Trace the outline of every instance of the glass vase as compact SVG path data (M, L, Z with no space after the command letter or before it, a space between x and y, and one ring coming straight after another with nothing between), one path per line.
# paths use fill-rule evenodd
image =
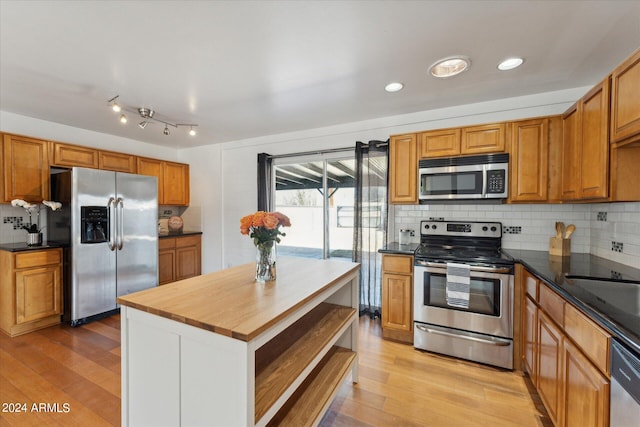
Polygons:
M268 241L270 242L261 243L256 245L257 252L256 255L256 271L255 280L262 283L276 280L276 246L274 241Z

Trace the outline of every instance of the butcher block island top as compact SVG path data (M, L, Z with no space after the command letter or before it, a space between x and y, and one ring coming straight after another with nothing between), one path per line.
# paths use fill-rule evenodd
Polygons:
M332 286L339 279L359 269L359 264L341 261L280 257L278 261L277 281L262 284L255 281L255 263L250 263L142 291L118 298L118 303L143 311L241 340L248 341L254 338L262 332Z
M357 360L359 264L343 261L280 257L278 261L277 281L263 283L255 282L255 263L250 263L142 291L118 298L122 311L122 425L224 425L243 426L290 425L294 426L317 425L336 394L341 383L351 373L352 382L357 382Z

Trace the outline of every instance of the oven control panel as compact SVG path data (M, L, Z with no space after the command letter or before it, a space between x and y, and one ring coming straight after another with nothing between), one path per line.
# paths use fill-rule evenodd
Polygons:
M421 235L428 236L452 236L479 237L502 238L502 224L497 222L474 222L452 221L421 221L420 226Z

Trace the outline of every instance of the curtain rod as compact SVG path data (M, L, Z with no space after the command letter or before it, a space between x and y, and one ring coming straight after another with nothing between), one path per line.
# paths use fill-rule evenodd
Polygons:
M293 157L308 155L319 154L323 154L341 152L354 151L356 147L347 147L343 148L339 148L323 150L303 152L293 153L278 155L267 155L268 158L273 159ZM388 142L378 141L374 142L378 142L377 146L383 146L388 145ZM368 146L368 143L362 145Z
M307 155L320 154L324 154L338 152L354 151L356 147L349 147L347 148L340 148L323 150L303 152L293 153L278 155L268 155L268 158L274 159L281 158L294 157Z

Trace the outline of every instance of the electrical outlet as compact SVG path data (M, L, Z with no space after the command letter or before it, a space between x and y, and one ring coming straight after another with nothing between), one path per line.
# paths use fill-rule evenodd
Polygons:
M623 278L623 277L622 273L618 272L614 270L611 270L611 279L618 280L622 280Z

